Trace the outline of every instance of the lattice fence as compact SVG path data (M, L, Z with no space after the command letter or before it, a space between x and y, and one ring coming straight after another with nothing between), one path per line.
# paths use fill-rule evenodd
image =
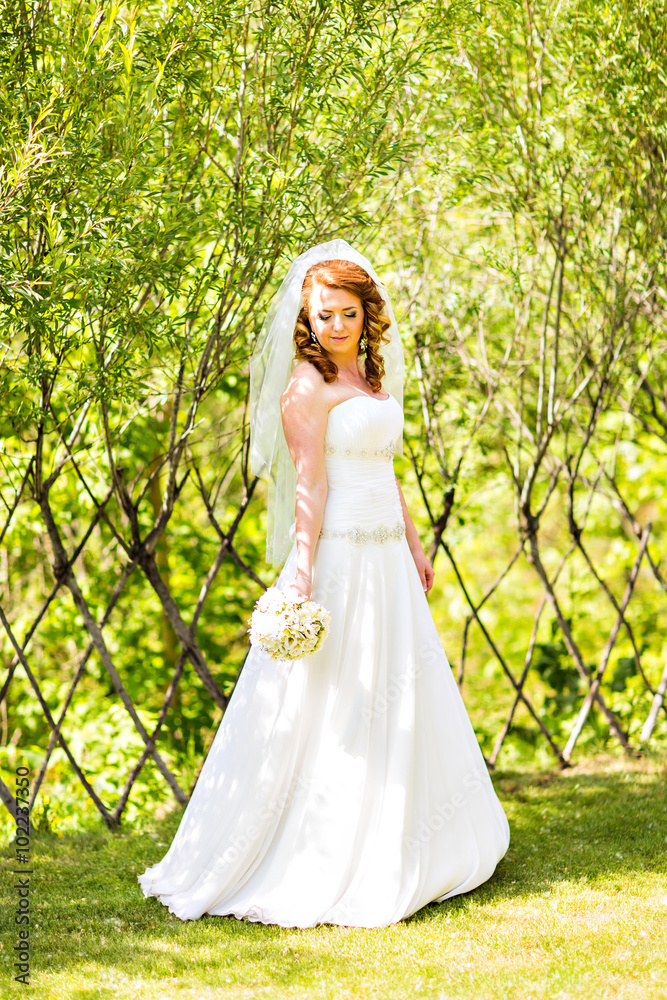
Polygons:
M3 497L7 510L1 538L10 541L12 528L25 511L38 512L49 545L51 582L20 636L10 614L0 606L8 660L0 698L9 699L20 668L25 674L52 733L31 793L34 805L56 746L63 749L73 772L109 827L119 823L139 774L150 758L180 804L189 798L161 750L161 733L188 660L211 701L223 711L229 699L197 642L197 624L223 561L233 560L239 571L261 588L265 583L239 553L237 545L257 482L247 475L243 421L234 426L234 461L203 473L193 433L200 399L191 386L185 394L181 370L171 406L167 449L129 483L118 459L117 432L112 430L106 406L89 403L63 421L46 391L42 409L53 417L51 434L42 427L10 497L5 483ZM512 382L503 373L485 371L489 392L457 443L444 444L449 413L438 381L452 369L434 357L434 344L417 343L408 402L407 447L432 528L431 557L443 552L468 607L457 670L460 684L465 680L471 630L476 626L502 669L513 695L488 761L494 767L520 706L527 712L557 761L567 766L593 705L604 715L613 736L628 754L636 749L620 721L607 704L601 688L619 633L624 631L632 646L636 669L652 699L638 742L648 743L664 705L667 669L654 684L644 670L629 611L640 573L651 577L664 593L667 585L652 547L653 528L632 512L613 473L602 460L594 468L590 457L591 425L584 427L573 451L556 455L551 449L555 429L546 424L543 438L531 441L538 459L519 470L512 464L518 531L517 544L495 580L465 570L447 534L459 508L457 490L465 459L494 404L498 413L515 410L509 391ZM148 731L117 667L110 641L113 612L132 579L138 576L151 587L179 645L176 664L162 699L156 726ZM116 802L104 801L70 746L68 709L93 657L97 657L144 745ZM531 666L545 609L558 624L571 659L585 687L566 744L559 745L531 694ZM156 552L179 503L193 504L195 497L217 542L217 552L203 579L192 582L193 605L187 610L176 605ZM31 663L31 646L48 611L66 597L71 598L82 620L86 644L79 647L66 692L55 711L45 696L37 667ZM557 593L563 570L577 552L615 616L609 635L600 637L601 648L595 671L590 669ZM522 558L529 562L543 595L532 592L533 623L519 670L504 649L502 631L484 621L484 608L499 595ZM616 596L587 548L586 525L594 498L603 494L620 516L637 547L622 593ZM102 530L115 549L115 582L103 610L92 608L79 577L87 545ZM60 479L79 483L89 520L66 538L63 511L54 498ZM549 569L543 551L543 524L551 503L567 523L569 540L554 568ZM237 508L224 527L217 509L220 491L232 468L238 477ZM613 380L609 373L600 379L590 412L593 423L605 409L600 402ZM453 358L453 342L439 335L436 346L441 358ZM545 485L537 502L528 485L537 482L542 463ZM159 505L149 504L150 490L163 474ZM14 809L12 792L3 783L2 796L8 810ZM465 339L454 345L460 363L467 350ZM239 420L239 409L227 411L222 424ZM15 616L25 621L25 608L11 600Z
M36 504L50 549L50 568L53 581L39 607L30 609L30 624L21 637L1 605L0 618L10 645L10 657L0 695L0 702L9 697L20 665L52 731L39 772L32 786L31 807L35 803L56 745L63 749L72 770L110 828L119 822L137 778L150 757L180 804L186 803L188 797L157 745L165 720L188 659L216 707L224 710L229 699L209 667L197 641L196 630L205 602L223 561L227 558L261 587L265 586L254 571L243 562L234 545L237 533L258 481L248 477L244 453L236 465L242 483L237 511L226 529L219 521L212 495L219 491L226 472L207 486L192 448L192 431L202 392L194 391L186 412L181 409L183 373L181 369L173 400L167 452L140 472L141 486L133 492L114 454L108 407L86 403L72 420L59 418L47 388L42 399L44 411L54 419L51 438L41 425L32 454L10 499L6 481L3 493L7 514L0 538L3 542L22 513ZM98 657L121 703L146 746L129 774L117 803L104 803L70 748L67 734L68 710L94 653ZM153 730L148 732L118 670L107 637L112 614L130 581L140 573L156 594L164 616L178 640L180 650ZM216 556L201 584L197 602L187 615L175 602L155 554L187 481L201 503L218 544ZM77 661L57 712L50 707L31 661L31 646L46 615L66 594L70 596L81 618L87 645L77 651ZM103 524L116 547L115 581L103 613L95 613L79 580L82 557L94 533ZM79 482L91 516L76 538L65 538L62 514L52 499L60 479ZM167 482L154 521L146 526L139 511L162 472ZM102 452L94 456L100 428L106 428L106 458L113 483L102 492L97 488L98 460L105 461ZM13 813L14 797L3 782L0 789L5 806ZM45 453L52 447L50 471L46 472ZM5 473L11 470L5 455Z

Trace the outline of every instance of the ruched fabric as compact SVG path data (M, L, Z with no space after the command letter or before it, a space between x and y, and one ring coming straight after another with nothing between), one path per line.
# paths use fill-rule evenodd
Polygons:
M384 399L361 396L355 396L337 405L330 411L325 442L325 458L328 491L322 528L325 533L357 528L369 531L403 522L402 510L392 462L379 452L387 448L387 435L400 435L402 427L402 412L391 395Z
M391 461L375 452L390 449L402 431L402 409L395 399L354 396L330 410L325 449L328 489L323 528L339 536L319 539L313 570L313 597L331 612L331 632L320 651L300 661L275 661L257 649L251 650L167 856L138 878L145 895L155 896L181 919L194 919L205 913L304 928L323 923L378 927L401 920L427 904L473 889L489 878L509 845L509 830L439 638L404 534L381 541L360 540L403 519ZM296 575L296 551L294 546L276 584L287 585Z

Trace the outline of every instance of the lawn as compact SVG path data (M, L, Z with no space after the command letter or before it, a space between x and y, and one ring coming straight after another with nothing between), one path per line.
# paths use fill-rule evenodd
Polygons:
M213 917L183 924L154 899L145 900L135 876L162 856L179 820L175 813L138 831L129 829L111 833L102 828L63 837L45 831L35 835L31 881L31 983L27 987L11 980L15 939L14 848L2 848L3 883L2 997L26 996L62 1000L247 997L286 998L504 998L614 998L652 1000L667 998L667 759L663 754L630 762L607 756L586 761L567 771L497 773L493 778L510 820L513 844L491 880L471 894L426 908L400 925L372 930L326 926L307 930L286 929Z

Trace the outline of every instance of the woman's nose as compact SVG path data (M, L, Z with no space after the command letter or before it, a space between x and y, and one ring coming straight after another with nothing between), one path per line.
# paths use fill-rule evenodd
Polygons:
M343 328L343 324L342 317L338 316L334 316L334 330L340 330Z

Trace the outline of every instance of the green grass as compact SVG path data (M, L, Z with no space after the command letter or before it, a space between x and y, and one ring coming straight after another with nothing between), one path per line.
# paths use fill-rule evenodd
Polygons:
M135 876L162 857L179 819L174 813L142 832L97 830L76 835L37 834L33 851L32 940L33 952L31 986L24 987L9 978L14 941L13 848L3 848L3 917L1 995L73 1000L244 997L289 998L508 998L609 998L661 1000L667 996L667 760L662 756L627 762L608 757L585 762L566 772L501 773L493 778L511 821L511 849L491 880L471 894L428 907L401 924L373 930L327 926L306 930L286 929L212 917L182 924L155 899L144 900Z

